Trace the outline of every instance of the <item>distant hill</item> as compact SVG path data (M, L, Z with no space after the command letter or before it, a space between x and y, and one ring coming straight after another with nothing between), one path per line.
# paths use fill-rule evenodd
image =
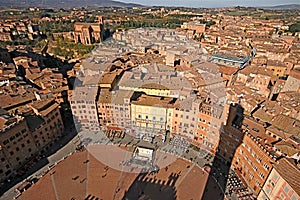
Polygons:
M26 8L30 7L51 8L63 8L84 7L137 7L142 5L130 3L124 3L116 1L108 0L0 0L0 7L3 8Z
M300 4L289 4L285 5L280 5L268 7L262 7L265 9L282 10L300 10Z

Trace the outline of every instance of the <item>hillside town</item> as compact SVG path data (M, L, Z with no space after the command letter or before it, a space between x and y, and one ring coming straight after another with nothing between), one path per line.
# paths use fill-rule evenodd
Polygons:
M119 27L107 38L105 25L121 24L120 19L111 19L101 15L92 16L95 22L72 22L73 30L52 33L54 41L58 38L82 45L94 45L93 50L83 58L70 60L49 52L49 42L45 43L41 49L29 48L22 45L11 47L7 46L0 49L0 113L1 130L0 139L0 179L3 190L17 178L21 180L13 197L25 199L38 199L42 191L49 194L49 198L78 199L129 199L156 198L160 195L167 199L300 199L300 31L289 32L291 24L300 19L299 15L292 21L280 19L258 18L252 15L228 15L234 10L216 9L213 13L160 9L146 10L141 9L145 15L181 15L192 16L175 28L159 27L139 27L129 28ZM24 37L34 40L43 35L38 25L28 21L2 21L0 23L0 41L11 41ZM64 148L56 144L73 136L71 144L76 149L65 155L37 177L37 183L26 177L28 169L47 158L46 154L54 149ZM115 155L107 149L108 145L131 153L118 161L119 167L110 166L96 154ZM51 192L48 188L64 187L62 183L78 188ZM86 181L89 192L80 184ZM82 12L73 10L73 16ZM138 170L148 170L144 175ZM95 167L101 168L100 175ZM65 172L66 178L59 176ZM78 169L74 168L78 160ZM53 182L55 176L57 187Z

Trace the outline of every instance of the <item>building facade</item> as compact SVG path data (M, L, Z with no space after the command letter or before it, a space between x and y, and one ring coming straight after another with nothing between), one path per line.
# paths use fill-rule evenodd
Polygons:
M274 169L273 167L258 197L259 200L268 200L275 199L273 200L286 199L295 200L300 199L300 188L299 183L300 173L299 166L298 168L295 164L291 163L295 161L289 160L285 158L282 158L278 163L274 164Z
M97 42L101 42L103 38L104 25L102 16L98 16L98 23L80 23L78 22L74 24L74 30L73 34L74 40L76 43L81 43L87 45L89 45Z

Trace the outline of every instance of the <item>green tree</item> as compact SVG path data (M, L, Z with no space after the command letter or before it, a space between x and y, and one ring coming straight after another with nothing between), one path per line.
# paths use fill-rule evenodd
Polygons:
M289 32L295 33L296 32L300 32L300 22L297 22L289 26Z

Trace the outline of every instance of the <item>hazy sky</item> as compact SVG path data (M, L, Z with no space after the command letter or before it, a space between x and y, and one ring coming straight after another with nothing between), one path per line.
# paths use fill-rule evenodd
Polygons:
M239 6L237 5L244 6L270 6L286 4L300 4L300 0L115 0L118 1L125 2L136 3L144 5L152 5L161 6L159 5L168 6L177 6L196 7L222 7Z

